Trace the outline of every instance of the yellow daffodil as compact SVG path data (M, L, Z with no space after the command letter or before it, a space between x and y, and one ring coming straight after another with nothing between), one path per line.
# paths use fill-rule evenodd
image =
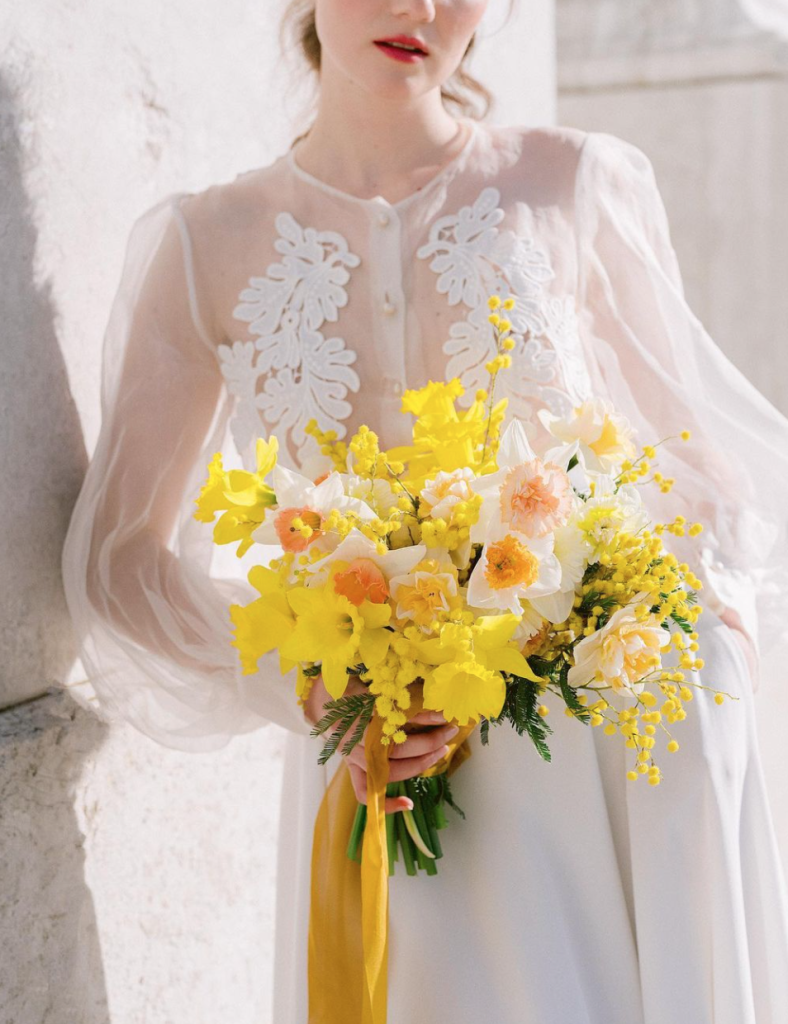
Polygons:
M470 718L497 717L503 706L506 690L503 672L538 682L541 678L533 672L513 637L520 618L514 613L491 616L479 616L471 626L449 623L444 626L440 636L413 644L423 663L438 666L424 678L424 707L443 712L447 720L456 719L459 725L465 725Z
M485 669L477 660L469 659L459 663L453 661L438 667L429 674L424 684L424 708L442 711L448 721L453 721L460 726L467 725L470 719L478 720L480 716L492 718L500 714L505 698L505 683L500 673Z
M464 389L459 379L454 378L447 382L437 382L431 381L420 389L409 389L404 392L401 402L401 412L406 413L411 413L418 418L425 417L430 417L438 421L448 421L456 417L455 400L464 393Z
M486 463L483 468L477 466L477 455L481 452L487 430L488 411L483 402L477 399L464 412L458 412L454 402L465 393L460 381L455 378L448 382L430 382L424 388L406 392L402 401L402 412L412 412L417 418L413 426L413 444L390 449L387 453L387 459L405 463L407 467L403 479L409 489L419 491L427 479L435 476L437 470L448 473L466 467L472 467L484 472L494 467ZM489 433L496 438L502 422L507 402L504 398L493 407Z
M214 528L213 538L215 543L220 545L240 541L236 554L241 558L253 543L252 533L264 522L266 510L277 504L274 490L265 482L265 478L275 465L278 451L278 440L273 435L269 441L258 439L256 448L257 468L255 472L240 470L224 471L221 454L216 452L208 468L208 478L195 502L198 508L193 517L203 523L213 522L217 512L223 512Z
M294 629L296 622L278 573L264 566L255 566L249 571L248 579L262 596L245 606L234 604L230 605L230 615L235 627L235 639L231 642L239 651L243 674L250 674L257 671L260 656L281 645ZM283 656L280 648L280 669L284 673L290 670L297 659L289 660Z
M334 575L347 568L347 563L339 561L332 564L326 585L314 587L296 587L288 591L287 598L296 617L295 627L280 648L282 655L295 661L322 662L322 675L327 690L335 700L344 693L347 685L347 669L362 661L369 668L385 658L393 633L385 628L391 616L391 606L363 600L358 606L334 589Z

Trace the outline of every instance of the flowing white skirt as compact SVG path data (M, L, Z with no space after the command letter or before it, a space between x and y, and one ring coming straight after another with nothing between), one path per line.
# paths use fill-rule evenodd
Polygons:
M760 761L753 694L746 659L731 630L707 608L697 623L705 665L695 678L741 698L716 705L710 692L695 690L684 721L668 727L681 746L675 754L666 751L667 736L658 729L654 753L664 775L659 787L624 777L636 754L622 740L567 717L556 699L549 716L552 763L543 762L527 737L519 738L509 724L490 729L490 745L482 748L477 730L471 736L473 755L452 777L452 790L466 820L447 809L450 825L440 833L443 851L436 876L407 876L399 863L390 883L389 1024L761 1024L788 1023L788 898ZM336 756L322 769L315 764L321 741L287 734L278 868L274 1024L307 1024L307 938L312 830L322 794L340 761Z

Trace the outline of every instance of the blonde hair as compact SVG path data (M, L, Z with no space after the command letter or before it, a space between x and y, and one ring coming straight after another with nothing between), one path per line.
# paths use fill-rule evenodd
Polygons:
M321 64L321 46L316 27L314 0L290 0L285 10L280 26L280 41L285 48L290 38L311 71L318 75ZM492 95L485 86L464 69L463 65L473 48L476 37L475 32L470 40L459 65L452 76L441 88L441 96L445 104L454 108L463 116L481 120L487 116L494 102ZM291 141L291 147L308 133L308 129Z

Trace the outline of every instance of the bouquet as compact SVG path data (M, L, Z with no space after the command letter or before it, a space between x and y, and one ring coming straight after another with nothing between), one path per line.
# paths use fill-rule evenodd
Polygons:
M277 436L256 441L256 471L225 470L217 452L197 501L196 519L213 523L216 544L237 543L239 558L255 542L281 545L282 555L252 568L247 576L260 597L229 609L243 673L254 673L263 654L278 650L282 674L296 668L296 698L303 704L318 673L331 697L312 735L328 737L318 760L323 764L340 747L345 755L365 736L370 757L406 740L407 719L422 708L438 711L461 729L445 757L419 777L385 785L385 795L407 794L414 808L386 816L385 841L389 874L401 854L407 873L434 872L442 852L438 832L448 825L447 807L465 817L453 798L448 778L469 753L467 737L478 725L481 745L489 744L491 730L507 722L549 762L550 705L557 702L566 714L622 740L633 753L627 778L659 784L662 772L654 757L658 731L672 753L680 747L669 727L683 719L696 686L682 671L702 668L696 631L701 581L662 546L664 533L696 535L704 528L677 515L673 522L650 524L639 486L651 482L668 492L676 481L652 470L658 444L637 450L629 422L603 399L588 400L563 417L541 410L538 417L555 443L546 452L534 452L524 423L514 420L502 431L507 399L494 400L496 378L511 365L511 325L505 316L515 300L494 295L488 299L496 353L487 364L489 383L463 411L456 406L464 390L457 378L404 392L401 411L413 416L412 444L384 450L376 433L363 425L347 444L312 421L307 427L332 467L314 479L277 464ZM369 806L359 803L347 847L348 857L359 861ZM363 683L362 693L346 693L351 675Z

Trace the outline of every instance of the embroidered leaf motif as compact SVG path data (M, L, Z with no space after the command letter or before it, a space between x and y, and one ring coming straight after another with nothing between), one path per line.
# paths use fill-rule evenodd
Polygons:
M345 240L339 233L302 227L289 212L280 212L274 220L278 233L273 246L283 259L268 266L266 277L250 277L233 312L234 318L249 323L249 331L257 340L219 346L221 365L230 392L239 398L231 426L236 446L249 458L252 441L276 426L283 444L289 439L297 447L296 460L300 462L315 442L303 432L308 419L315 417L323 429L335 429L340 439L347 433L344 423L353 410L345 396L361 387L358 375L351 367L357 354L347 348L342 338L326 338L320 329L325 322L337 322L339 310L348 303L345 287L350 278L349 268L359 266L360 258L349 250Z
M466 320L452 324L442 350L448 357L446 375L459 377L466 391L458 403L468 406L477 390L488 382L485 364L495 353L495 335L488 319L487 297L491 294L514 295L516 305L508 314L515 342L511 369L498 378L498 394L509 399L506 417L517 416L534 433L534 411L539 403L562 415L591 393L590 383L580 344L573 297L551 296L544 287L556 276L545 251L537 246L533 238L498 228L504 216L497 187L485 187L472 205L439 219L432 225L428 242L416 251L420 258L432 257L429 267L438 274L437 291L447 295L450 306L462 302L470 308ZM559 368L564 367L567 387L560 386Z
M485 187L471 207L463 207L458 214L445 216L435 220L430 233L430 241L417 250L417 256L423 258L434 256L430 268L440 275L437 282L437 290L443 294L448 293L449 305L455 305L461 301L472 308L481 301L483 285L478 258L492 255L497 235L497 225L503 217L503 211L497 208L498 190Z

